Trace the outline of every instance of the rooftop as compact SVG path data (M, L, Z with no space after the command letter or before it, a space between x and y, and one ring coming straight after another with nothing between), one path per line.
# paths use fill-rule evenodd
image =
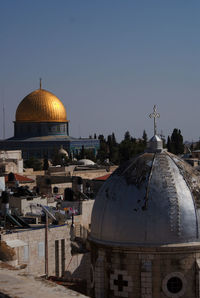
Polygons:
M83 295L79 293L68 289L62 286L58 285L54 283L41 278L36 278L32 275L28 275L22 270L14 270L10 266L11 271L5 268L4 263L0 263L0 293L8 295L11 297L30 298L40 297L57 298L57 297L62 298L67 298L78 297L83 298L88 296ZM10 267L7 265L8 269Z
M14 176L14 180L12 181L19 181L21 183L26 183L30 182L28 183L34 182L34 180L29 178L25 176L20 175L15 173ZM5 177L5 181L6 183L9 182L8 179L8 173Z

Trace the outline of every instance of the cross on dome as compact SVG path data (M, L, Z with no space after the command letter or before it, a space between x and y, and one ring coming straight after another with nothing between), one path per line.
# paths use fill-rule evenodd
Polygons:
M156 105L154 105L153 110L153 114L152 112L149 116L150 118L154 118L154 135L157 135L157 126L156 119L159 118L160 118L160 114L158 113L157 112Z

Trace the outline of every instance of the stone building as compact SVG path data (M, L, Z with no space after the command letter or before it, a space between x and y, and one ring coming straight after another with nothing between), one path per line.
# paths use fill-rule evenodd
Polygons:
M92 214L90 239L91 249L91 296L98 298L115 298L119 297L140 298L176 298L180 297L189 298L195 298L200 297L200 232L199 228L200 220L200 177L191 166L178 157L162 149L162 140L155 134L150 141L147 152L142 154L120 166L107 180L97 195Z
M30 93L22 100L18 106L14 123L14 137L0 141L0 150L22 150L22 157L27 160L31 157L42 158L46 157L51 158L58 152L60 148L67 151L68 154L74 155L81 151L83 147L92 150L96 154L97 150L99 147L99 140L84 138L74 138L69 136L69 119L68 121L65 107L58 97L57 97L52 93L42 88L40 83L40 88Z
M176 297L195 298L200 297L199 286L199 269L200 253L199 230L199 177L194 174L192 168L178 157L162 150L158 152L150 147L149 151L119 167L104 184L97 197L93 209L90 235L91 247L92 297L116 297L153 298Z
M69 225L63 225L59 226L48 226L48 258L45 259L45 228L41 227L29 229L17 230L13 230L12 233L1 233L1 241L5 241L9 247L14 248L16 255L15 260L11 262L14 265L26 265L25 272L38 276L44 276L46 273L46 269L45 262L48 262L48 276L55 276L60 277L66 275L87 280L89 276L88 254L79 254L71 255L71 233Z
M6 174L11 172L16 173L23 173L23 163L22 154L21 150L3 150L5 151L0 151L0 173L2 174Z
M63 176L43 175L39 175L36 177L36 181L38 189L41 194L55 195L59 195L64 196L65 189L67 188L71 188L72 186L72 178L69 176Z

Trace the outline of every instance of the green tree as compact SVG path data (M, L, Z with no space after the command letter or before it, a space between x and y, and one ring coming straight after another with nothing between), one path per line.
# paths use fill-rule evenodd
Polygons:
M184 152L183 136L182 135L180 129L175 128L172 133L170 140L171 140L170 142L170 146L168 146L168 150L173 153L177 155L178 154L183 154Z
M93 149L85 149L85 153L84 151L85 157L87 159L89 159L95 162L96 162L96 160L95 153Z
M124 138L120 144L119 147L119 157L120 163L125 162L123 161L129 160L134 154L135 148L135 139L132 138L129 132L130 131L127 131L124 136Z
M97 160L101 161L99 162L104 162L106 158L110 157L109 156L109 149L106 141L103 135L99 135L98 140L99 138L100 143L100 147L97 154Z
M24 167L27 168L33 168L35 172L36 171L42 170L42 164L41 160L38 159L34 157L30 157L29 159L24 161Z
M48 170L49 166L48 158L45 156L43 160L43 170L46 170L44 171Z
M167 148L169 152L172 152L171 139L168 135L167 142Z
M131 136L129 131L126 131L124 137L124 141L130 141L131 140Z
M80 159L82 159L86 158L85 155L85 148L86 147L82 146L80 154Z
M142 140L143 138L143 143L146 148L147 145L147 141L148 137L147 139L147 134L145 130L143 132Z
M119 160L119 147L117 142L116 141L115 134L113 133L110 135L108 135L107 140L108 152L108 156L110 161L115 164L118 164Z

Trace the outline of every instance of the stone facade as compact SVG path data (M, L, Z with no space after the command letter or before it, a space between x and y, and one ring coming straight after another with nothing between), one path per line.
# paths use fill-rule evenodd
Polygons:
M88 233L90 230L91 221L91 217L92 209L94 204L94 200L88 200L84 201L62 201L61 204L62 208L72 207L75 211L76 209L80 215L76 215L74 218L74 219L76 234L77 237L80 237L85 240L87 239Z
M70 229L69 225L63 225L61 226L54 226L48 228L48 275L59 276L65 276L66 274L69 276L87 279L89 276L89 265L87 265L89 261L89 254L80 254L72 255L71 252ZM22 230L14 232L10 234L1 234L1 241L6 241L8 245L15 248L17 262L19 265L26 264L27 266L25 270L28 273L33 274L37 276L41 276L45 275L45 228L36 228L34 229Z
M175 245L169 245L157 247L150 247L114 248L98 245L91 243L91 289L90 296L97 298L114 298L118 297L141 298L176 298L180 297L187 298L195 298L200 297L199 270L200 247L199 243L195 243Z
M3 150L5 151L0 151L0 173L5 174L12 172L15 173L23 173L23 163L22 154L21 150Z
M58 191L58 193L56 194L63 195L64 197L64 192L66 188L71 188L72 186L72 184L71 177L65 176L56 176L45 175L41 176L37 176L36 179L36 183L40 193L43 194L54 194L54 188L56 187Z

